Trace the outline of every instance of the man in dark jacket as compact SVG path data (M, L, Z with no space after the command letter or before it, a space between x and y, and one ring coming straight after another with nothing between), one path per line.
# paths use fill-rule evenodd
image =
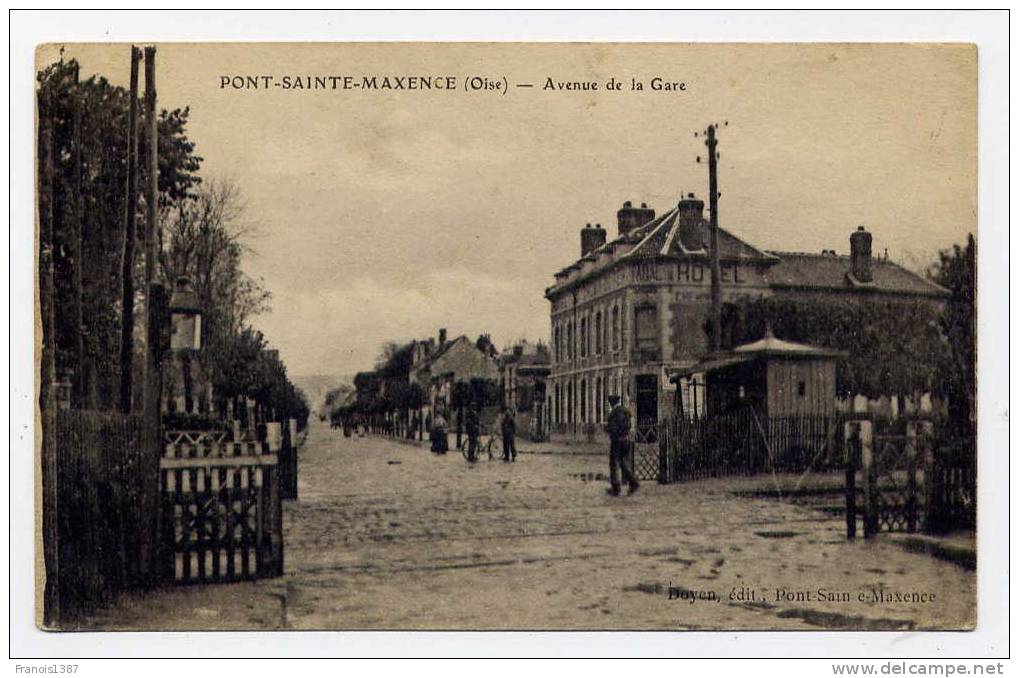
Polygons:
M631 468L629 457L629 436L631 424L631 416L629 411L621 405L619 396L611 395L607 398L611 409L608 415L608 420L605 428L610 438L610 482L611 486L608 492L617 497L620 493L620 485L619 474L621 470L624 481L628 483L630 495L638 490L639 484Z
M501 424L501 428L503 448L503 461L515 461L516 456L515 439L515 417L512 409L507 407L503 413Z
M467 461L472 462L477 461L477 455L480 431L480 415L478 411L476 403L471 402L466 413L465 420L465 428L468 439Z

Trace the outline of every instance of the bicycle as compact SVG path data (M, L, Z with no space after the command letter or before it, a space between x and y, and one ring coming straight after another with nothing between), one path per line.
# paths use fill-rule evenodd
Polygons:
M482 433L479 437L478 447L475 461L479 460L482 454L486 454L489 461L493 460L497 457L501 459L503 455L503 451L501 439L499 435L488 433ZM461 449L462 456L467 460L470 461L468 456L469 442L465 441Z

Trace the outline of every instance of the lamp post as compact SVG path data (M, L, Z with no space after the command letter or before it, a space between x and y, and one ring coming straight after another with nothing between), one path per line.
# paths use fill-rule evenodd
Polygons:
M202 310L189 278L181 275L177 280L170 300L169 307L171 318L171 326L170 349L174 351L191 351L201 349L201 332Z
M184 388L184 410L188 415L193 409L191 363L192 353L201 349L201 340L202 310L188 277L180 275L177 279L169 304L170 322L170 349L180 361Z

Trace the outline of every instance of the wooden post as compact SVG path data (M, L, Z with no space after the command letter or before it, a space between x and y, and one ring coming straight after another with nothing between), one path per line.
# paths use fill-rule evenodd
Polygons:
M855 539L856 533L856 476L859 454L860 429L858 421L846 421L844 428L845 475L846 526L848 539Z
M48 627L57 625L61 618L58 512L56 427L55 370L55 329L53 263L53 174L52 129L46 83L37 94L38 143L37 148L37 174L39 189L38 215L39 223L39 311L42 330L39 382L39 405L41 417L41 483L43 508L42 515L43 551L45 580L43 606L43 624Z
M922 492L922 508L924 519L924 529L928 532L936 532L939 528L939 518L937 510L940 477L933 463L931 440L933 432L933 425L932 421L919 420L907 422L906 430L907 450L909 456L909 499L911 507L909 532L915 531L921 509L921 491L917 489L916 474L918 468L924 468L924 486Z
M709 181L710 236L711 258L710 262L711 282L710 293L711 305L712 351L718 351L721 347L721 291L718 235L718 199L717 176L717 142L715 126L710 124L707 129L707 135L706 144L708 148Z
M872 432L872 421L862 419L859 423L859 443L864 486L864 538L872 538L877 533L879 524L878 511L878 501L877 470L874 456Z
M156 47L151 46L144 48L145 64L145 95L147 122L148 163L147 220L145 262L145 277L147 285L156 279L157 254L159 243L158 218L158 120L156 104L155 67Z
M151 536L150 542L152 546L143 548L141 571L155 573L162 554L158 528L160 520L173 518L159 515L162 503L159 499L159 460L163 452L161 421L161 403L163 351L167 343L164 336L169 322L168 313L168 296L165 288L161 283L153 282L147 288L146 355L143 412L143 477L137 479L143 489L142 501L146 509L143 515L152 516L153 523L145 533Z
M137 194L137 166L138 146L137 131L138 95L138 70L141 53L139 49L131 46L130 97L128 123L128 155L124 244L121 269L122 281L121 335L120 358L121 373L120 388L120 410L126 414L133 409L133 344L134 322L134 248L136 232Z
M916 532L917 516L917 430L915 421L908 421L906 427L905 453L907 465L907 487L906 512L907 532L912 533Z
M162 451L161 415L163 334L168 323L168 300L165 288L156 281L156 255L158 244L158 136L155 81L155 47L146 47L144 51L145 61L145 92L148 129L148 185L146 195L147 218L145 244L146 320L146 343L143 384L143 443L145 452L146 468L151 468L150 464L155 463L156 492L158 496L158 461ZM153 557L158 564L161 556L161 542L156 536L161 517L159 509L162 505L157 496L149 497L150 492L146 491L145 505L151 509L150 515L154 516L149 534L153 535ZM147 488L150 480L147 473L137 481ZM143 563L143 571L155 571L152 562Z

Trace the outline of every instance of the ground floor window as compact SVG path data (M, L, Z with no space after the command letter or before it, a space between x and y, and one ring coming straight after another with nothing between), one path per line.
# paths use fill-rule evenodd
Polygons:
M587 384L586 380L581 380L580 385L579 403L580 419L581 423L586 423L587 419Z
M567 385L566 406L566 415L567 419L566 423L573 423L574 419L573 411L574 399L574 385L572 381Z

